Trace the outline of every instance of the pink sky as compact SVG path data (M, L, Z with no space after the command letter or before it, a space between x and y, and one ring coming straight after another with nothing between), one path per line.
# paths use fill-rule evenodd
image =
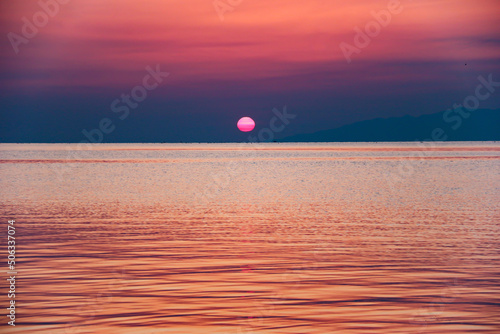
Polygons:
M83 128L90 126L103 117L117 116L109 110L113 101L142 82L147 66L159 67L170 75L137 109L144 124L156 124L158 118L171 125L166 132L171 140L239 140L236 123L242 116L251 116L259 127L269 122L273 108L289 107L290 112L300 114L300 121L285 130L291 133L313 132L373 118L428 114L445 110L475 91L479 76L493 75L496 81L500 81L500 2L496 0L408 0L400 1L401 11L390 16L392 21L347 61L340 47L341 43L354 44L355 28L361 29L374 20L372 12L387 11L392 0L241 0L216 0L230 5L221 19L214 6L214 0L67 0L27 44L20 44L17 55L9 40L9 33L22 34L23 16L30 20L41 11L39 1L52 2L56 0L0 1L0 79L4 128L15 137L23 133L32 133L35 139L50 133L62 140L77 140ZM500 108L499 94L481 103L481 108ZM224 137L227 127L237 131L229 137Z
M360 1L290 0L265 1L261 0L243 1L230 12L226 12L222 22L210 0L173 1L154 0L145 2L126 0L72 0L60 8L59 13L26 45L20 45L19 55L14 54L12 47L2 48L1 57L8 67L1 70L25 72L25 75L9 81L8 85L37 85L92 86L127 85L148 64L167 64L173 74L172 81L178 84L193 84L213 79L236 80L255 78L270 78L296 74L315 68L349 69L339 46L340 42L353 43L354 27L363 27L373 19L370 12L387 9L388 1L364 0ZM500 5L494 0L421 0L417 1L401 1L402 13L393 16L390 25L383 28L367 48L352 59L358 62L379 60L410 61L466 61L500 58L499 42L489 42L497 38L493 31L500 31ZM1 13L2 33L12 32L20 33L23 15L29 18L40 9L37 1L17 1L9 4L3 3ZM302 82L289 85L307 86L312 83ZM48 71L51 75L41 76L35 74Z

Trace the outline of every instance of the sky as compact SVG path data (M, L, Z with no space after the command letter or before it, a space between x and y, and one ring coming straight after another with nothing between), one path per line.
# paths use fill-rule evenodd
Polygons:
M104 142L127 141L203 142L222 141L247 141L249 133L240 132L236 126L237 120L246 115L256 120L255 133L270 126L271 119L284 110L293 115L273 136L277 139L290 135L330 129L358 121L382 117L416 116L446 110L473 93L480 75L500 81L500 2L496 0L349 0L152 0L144 1L122 0L0 0L0 142L79 142L96 128L103 134L92 137ZM481 103L481 108L500 108L500 90Z

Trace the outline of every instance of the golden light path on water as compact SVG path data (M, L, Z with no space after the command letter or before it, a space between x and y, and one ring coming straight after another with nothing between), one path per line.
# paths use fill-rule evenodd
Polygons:
M16 283L16 327L7 330L14 333L476 333L499 333L500 329L500 257L499 253L500 147L498 143L436 143L430 151L419 143L344 144L173 144L129 144L97 145L90 151L67 151L68 145L0 145L0 199L2 220L16 219L16 266L19 274ZM6 231L0 230L1 247L6 247ZM6 280L1 279L0 290L7 291ZM0 302L6 306L7 296L2 293Z

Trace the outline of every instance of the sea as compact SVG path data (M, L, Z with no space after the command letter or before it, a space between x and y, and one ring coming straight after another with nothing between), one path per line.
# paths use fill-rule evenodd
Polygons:
M421 333L500 333L500 142L397 142L379 143L80 144L0 144L0 246L2 250L0 292L2 333L167 333L191 334L242 333L368 333L372 334ZM15 237L15 267L8 267L8 235ZM8 326L9 301L15 299L15 326ZM15 270L15 298L8 297L10 274Z

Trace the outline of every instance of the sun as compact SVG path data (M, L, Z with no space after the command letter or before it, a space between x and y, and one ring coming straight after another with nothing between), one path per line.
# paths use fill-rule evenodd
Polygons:
M253 119L249 117L243 117L237 122L237 126L240 131L244 132L248 132L252 131L255 127L255 123Z

